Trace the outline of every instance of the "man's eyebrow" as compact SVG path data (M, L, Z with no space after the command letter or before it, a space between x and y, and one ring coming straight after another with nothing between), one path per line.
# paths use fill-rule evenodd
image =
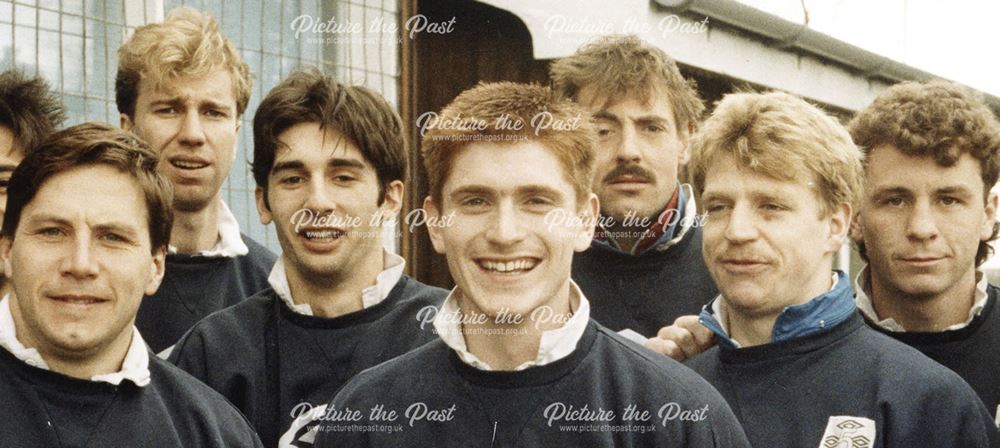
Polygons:
M156 99L149 103L154 106L163 105L167 105L175 107L183 107L188 98L189 97L178 95L166 95L162 98ZM199 101L197 107L201 108L204 107L226 110L232 110L234 107L223 102L212 99L204 99Z
M949 185L934 189L934 193L939 194L966 195L972 195L973 191L968 187L964 185Z
M616 123L621 124L621 120L617 116L606 111L601 111L593 113L591 117L594 120L604 120L611 121Z
M517 187L517 193L523 195L543 195L552 197L561 200L564 195L556 189L545 185L535 184L530 184Z
M222 102L217 101L210 99L205 99L200 102L198 106L202 107L206 106L213 109L227 110L233 110L235 107L231 105L228 105Z
M479 194L490 195L493 193L493 189L482 185L467 185L454 189L449 195L449 197L455 197L463 195L474 194Z
M104 232L111 231L123 234L130 237L133 237L141 233L141 230L126 222L111 221L99 224L93 227L97 230Z
M877 187L872 190L873 196L896 195L907 195L912 194L911 190L903 186L897 185L886 185L888 186Z
M671 120L665 117L657 115L642 115L644 116L635 117L631 118L632 121L639 124L655 124L666 125L671 124Z
M278 162L272 167L271 172L273 174L281 171L292 170L299 170L304 169L304 165L301 161L297 160L290 160L286 161Z
M364 163L356 159L352 158L333 158L327 163L328 167L333 168L345 168L364 169L365 167Z

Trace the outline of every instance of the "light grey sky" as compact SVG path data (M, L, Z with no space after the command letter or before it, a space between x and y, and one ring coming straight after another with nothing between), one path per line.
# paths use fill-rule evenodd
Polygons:
M939 76L965 84L995 96L1000 96L1000 18L1000 0L804 0L809 13L809 27L854 45ZM797 23L804 19L801 0L737 0L743 3Z

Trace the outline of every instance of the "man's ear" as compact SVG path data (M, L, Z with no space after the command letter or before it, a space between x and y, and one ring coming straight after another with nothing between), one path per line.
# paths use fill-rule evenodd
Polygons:
M234 148L232 152L232 161L235 161L237 158L237 154L240 150L239 141L239 131L241 127L242 121L241 116L236 118L236 128L235 130L236 140L234 143Z
M148 296L153 295L159 287L162 281L165 271L165 263L166 247L161 247L154 252L152 257L150 269L151 269L151 275L144 292Z
M12 272L11 261L12 240L5 236L0 236L0 259L2 259L2 271L0 271L0 275L9 277L10 273Z
M980 241L988 241L992 235L997 222L998 196L995 191L990 191L987 197L984 209L984 220L981 229Z
M436 252L440 254L446 254L444 242L443 230L442 226L432 225L427 226L431 242ZM441 222L441 211L430 196L426 196L424 203L424 213L426 214L427 222Z
M258 186L255 190L255 201L261 224L266 225L270 224L272 222L273 218L272 214L268 206L263 188Z
M681 131L679 138L682 145L682 149L678 155L678 165L681 166L686 165L690 159L690 146L691 136L697 131L697 125L692 121L688 123L685 131Z
M401 210L405 187L401 180L396 180L389 183L384 190L384 194L383 201L380 207L382 212L381 217L382 222L395 219Z
M123 130L131 132L134 126L132 119L126 114L122 113L120 115L120 126Z
M855 243L863 241L863 225L861 221L861 212L857 211L852 218L849 231L849 238Z
M848 241L848 234L852 227L853 210L851 205L847 203L841 203L834 208L829 217L830 229L829 241L831 246L828 248L834 252L839 251L842 246Z
M594 193L590 193L588 199L580 208L578 215L579 218L580 228L576 230L577 234L574 243L574 251L579 252L587 250L590 246L594 237L596 225L599 215L600 206L598 197Z

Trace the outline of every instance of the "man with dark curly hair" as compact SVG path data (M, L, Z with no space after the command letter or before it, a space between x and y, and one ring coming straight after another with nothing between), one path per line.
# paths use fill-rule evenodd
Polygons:
M990 242L997 237L997 195L990 192L1000 173L1000 124L990 110L961 86L940 81L928 83L901 83L883 92L870 106L859 112L849 125L852 137L865 154L866 190L851 234L868 266L856 277L857 304L871 326L915 348L963 376L992 412L1000 406L1000 385L995 376L1000 367L1000 312L996 308L998 290L978 268L991 253Z

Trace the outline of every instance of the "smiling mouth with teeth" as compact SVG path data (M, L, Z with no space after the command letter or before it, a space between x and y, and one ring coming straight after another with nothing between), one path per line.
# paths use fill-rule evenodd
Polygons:
M309 230L300 232L300 235L311 241L331 241L345 235L344 231L333 229L326 229L324 230Z
M172 166L183 169L198 169L203 168L208 166L208 163L186 161L178 160L173 160L170 162Z
M505 262L486 260L481 260L476 263L483 269L489 271L507 274L513 274L531 271L538 263L536 260L528 259L520 259L517 260Z

